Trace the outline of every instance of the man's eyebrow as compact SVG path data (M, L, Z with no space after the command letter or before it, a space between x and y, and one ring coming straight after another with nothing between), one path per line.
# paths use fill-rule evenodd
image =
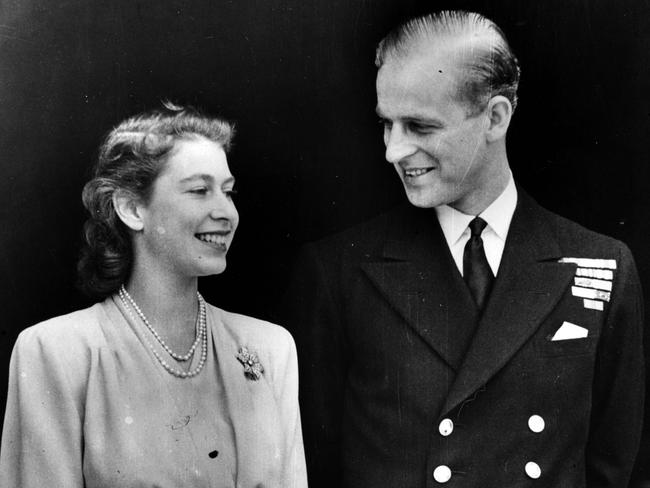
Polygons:
M417 122L435 125L440 125L443 123L437 118L422 114L414 113L406 116L398 117L398 118L404 121L411 122ZM386 117L382 112L378 105L375 109L376 115L381 119L385 119Z
M427 116L415 114L410 116L404 117L404 120L408 122L414 122L427 124L434 125L444 125L438 118Z
M414 114L409 116L399 117L399 120L406 123L417 123L426 125L439 126L445 125L439 119L428 116ZM377 116L382 120L386 118L381 112L377 111Z

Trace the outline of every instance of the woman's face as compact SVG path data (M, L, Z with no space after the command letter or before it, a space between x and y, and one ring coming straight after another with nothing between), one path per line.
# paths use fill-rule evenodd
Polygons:
M139 209L143 225L140 242L136 247L136 259L143 260L146 267L167 270L185 277L203 276L222 273L226 266L226 256L239 220L238 213L232 200L234 179L230 172L224 150L220 145L201 137L177 142L163 170L154 183L150 201Z

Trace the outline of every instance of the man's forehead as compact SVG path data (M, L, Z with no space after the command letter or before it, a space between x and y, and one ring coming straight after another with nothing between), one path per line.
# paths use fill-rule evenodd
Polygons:
M459 68L453 59L449 59L444 56L410 56L409 58L391 59L380 68L377 79L377 89L379 97L385 96L398 97L405 95L428 97L433 94L455 89L459 73Z
M382 77L402 83L415 82L426 82L438 84L455 82L459 77L463 78L463 72L467 64L467 56L462 52L447 45L441 45L440 47L430 46L425 49L416 49L404 54L396 53L388 56L378 73L378 79Z
M411 40L389 51L384 60L384 65L388 65L398 69L416 69L422 73L428 73L433 79L438 78L438 75L447 73L462 76L464 71L472 64L472 60L493 43L493 39L485 35L465 33L461 35L445 36L427 36L420 39Z
M432 55L419 51L407 57L387 59L385 64L379 69L377 80L377 113L382 118L394 120L400 119L441 120L458 109L462 103L458 100L459 84L466 76L465 71L466 62L460 62L450 51L440 50Z

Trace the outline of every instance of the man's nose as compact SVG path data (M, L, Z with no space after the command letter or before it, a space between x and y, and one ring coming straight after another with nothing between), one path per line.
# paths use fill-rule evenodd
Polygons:
M391 129L386 131L384 139L386 148L385 157L388 162L392 164L395 164L415 153L418 150L400 125L394 124Z

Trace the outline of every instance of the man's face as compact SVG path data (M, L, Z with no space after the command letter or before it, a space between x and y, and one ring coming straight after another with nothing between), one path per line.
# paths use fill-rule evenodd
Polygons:
M469 209L489 177L490 162L486 154L486 142L485 133L489 123L485 113L467 118L468 107L456 100L457 82L463 75L452 55L446 50L438 54L401 59L391 55L379 70L376 83L378 100L377 111L384 124L384 139L387 161L393 164L404 186L409 202L418 207L432 207L447 204L461 211Z

